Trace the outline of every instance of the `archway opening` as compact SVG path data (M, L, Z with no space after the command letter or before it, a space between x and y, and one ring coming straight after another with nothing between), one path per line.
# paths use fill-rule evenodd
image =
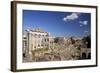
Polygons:
M86 59L86 53L82 53L82 59Z
M91 59L91 53L88 53L88 55L87 59Z

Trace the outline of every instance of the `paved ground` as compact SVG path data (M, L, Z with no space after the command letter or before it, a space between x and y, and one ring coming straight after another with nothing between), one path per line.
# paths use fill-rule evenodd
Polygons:
M34 55L33 54L31 59L28 55L27 57L23 59L23 62L34 62L47 61L59 61L63 60L61 61L66 60L78 60L80 57L80 50L76 48L78 47L74 45L68 45L70 46L56 44L55 45L53 49L45 50L41 51L43 50L35 52ZM34 52L34 51L33 50L33 52Z

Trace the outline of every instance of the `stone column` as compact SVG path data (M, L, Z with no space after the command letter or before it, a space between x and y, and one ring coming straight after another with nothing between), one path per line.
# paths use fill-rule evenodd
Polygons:
M32 49L32 45L31 47L32 42L31 44L32 38L31 33L29 31L28 38L28 44L29 48L28 46L29 52L29 59L32 60L32 51L31 53Z

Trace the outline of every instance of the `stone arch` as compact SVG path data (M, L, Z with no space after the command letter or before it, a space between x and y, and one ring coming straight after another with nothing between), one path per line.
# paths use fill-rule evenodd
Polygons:
M82 54L82 59L86 59L86 53L84 51Z

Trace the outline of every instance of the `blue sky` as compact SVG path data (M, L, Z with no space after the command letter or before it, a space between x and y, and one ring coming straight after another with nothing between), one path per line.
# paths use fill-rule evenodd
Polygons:
M49 33L53 36L60 37L65 36L69 37L70 36L80 37L83 37L90 34L91 32L91 14L89 13L85 13L69 12L60 12L56 11L58 12L54 11L43 11L27 10L23 10L23 29L25 30L31 28L40 28L45 31L47 32L51 32Z

